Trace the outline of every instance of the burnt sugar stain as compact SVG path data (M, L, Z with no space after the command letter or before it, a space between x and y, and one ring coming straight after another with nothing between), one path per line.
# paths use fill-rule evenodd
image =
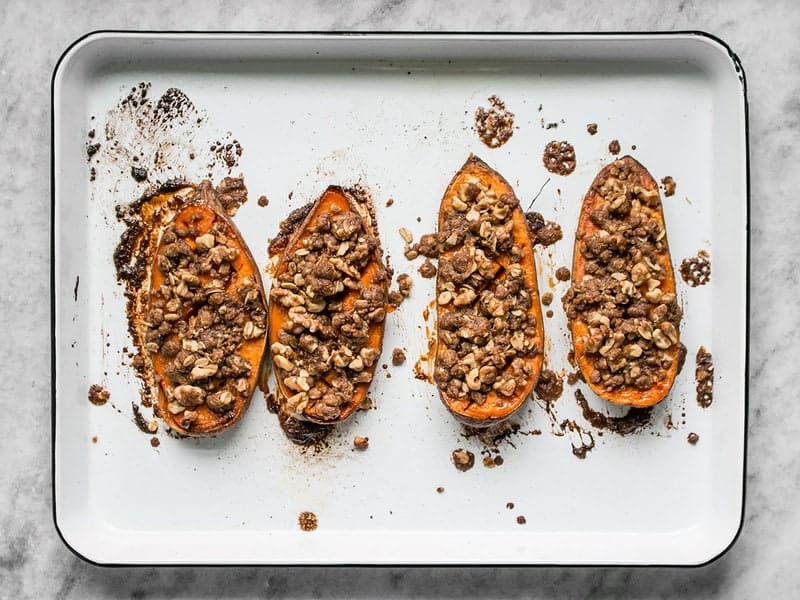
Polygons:
M540 374L539 379L535 388L535 392L538 397L549 405L557 401L561 396L563 392L563 380L555 371L548 369L543 369Z
M652 419L653 407L645 407L641 408L631 407L626 415L619 417L611 417L606 415L591 408L583 393L580 389L576 389L574 393L577 404L580 406L584 419L591 424L594 428L608 431L623 436L635 433L642 430L646 426L651 424Z
M144 433L148 435L152 433L150 429L147 421L142 414L139 406L134 402L132 402L133 421L139 430Z

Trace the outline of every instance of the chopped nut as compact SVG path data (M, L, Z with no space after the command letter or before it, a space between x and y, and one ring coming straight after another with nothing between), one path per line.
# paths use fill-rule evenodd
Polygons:
M204 402L205 392L202 388L190 385L181 385L174 388L173 393L176 402L183 407L193 407L198 406Z
M210 410L217 412L223 412L229 409L233 405L234 397L230 391L226 390L222 390L214 393L208 396L206 403Z
M273 356L273 362L275 366L285 371L290 371L294 368L294 364L284 356L279 354Z

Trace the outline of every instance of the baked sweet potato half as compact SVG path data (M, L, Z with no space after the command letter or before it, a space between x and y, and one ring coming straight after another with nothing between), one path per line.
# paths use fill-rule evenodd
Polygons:
M463 423L477 427L486 427L507 418L521 406L536 384L543 364L544 334L533 249L525 216L511 186L502 176L473 154L451 181L441 201L438 218L437 243L439 247L439 264L436 282L437 336L434 377L444 404Z
M235 423L245 411L256 386L266 348L267 313L263 288L258 268L239 231L229 218L221 201L229 190L215 189L205 180L198 186L188 186L167 193L153 205L168 207L177 198L182 199L173 217L161 225L150 268L149 290L139 324L143 358L151 367L154 383L158 389L157 412L170 428L184 435L201 436L217 433ZM246 193L242 185L236 192Z
M625 156L602 169L593 182L583 201L576 232L573 260L572 285L562 300L570 324L575 358L588 385L598 396L616 404L644 407L656 404L669 393L679 367L681 310L677 302L674 277L661 201L656 181L644 167L630 156Z
M297 420L330 426L346 420L364 400L373 377L382 348L390 274L384 262L371 198L361 189L346 190L332 185L309 207L289 221L294 220L271 245L271 253L279 252L270 293L269 334L271 358L277 381L276 399L281 414Z

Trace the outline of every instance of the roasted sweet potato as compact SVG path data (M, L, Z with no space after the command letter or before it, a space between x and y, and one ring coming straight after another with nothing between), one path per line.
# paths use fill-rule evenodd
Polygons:
M154 383L158 388L157 412L169 427L184 435L201 436L217 433L235 423L247 408L258 379L266 346L267 315L263 287L258 268L236 227L226 214L224 193L205 181L198 186L188 186L168 193L153 205L170 206L176 197L182 200L173 217L160 226L150 269L149 292L139 324L144 358L152 370Z
M625 156L602 169L593 182L583 201L575 238L571 287L562 299L570 324L576 361L587 383L596 394L613 403L638 407L650 406L662 400L670 391L679 367L681 348L679 331L681 312L676 299L675 283L661 201L656 182L647 170L630 156Z
M521 406L536 384L543 364L544 334L533 249L525 216L511 186L504 178L476 156L470 156L448 186L439 209L437 238L439 261L436 284L437 336L434 377L445 405L463 423L478 427L489 426L508 417Z
M279 252L270 294L269 337L272 361L277 381L277 400L281 414L296 420L323 425L332 425L346 420L364 400L375 370L382 347L390 274L384 263L372 201L362 189L346 190L332 185L310 208L291 216L282 227L282 234L271 244L271 253Z

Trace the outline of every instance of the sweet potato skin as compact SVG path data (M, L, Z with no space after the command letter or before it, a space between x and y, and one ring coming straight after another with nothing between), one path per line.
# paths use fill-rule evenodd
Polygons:
M439 394L443 403L459 422L472 427L484 428L505 420L521 407L536 385L543 363L544 333L534 254L525 216L511 186L503 177L475 155L471 155L450 182L440 204L438 223L440 232L444 228L446 215L450 210L461 186L471 179L478 179L499 195L510 194L514 197L515 205L511 214L513 243L522 253L521 264L523 268L524 284L531 297L531 306L529 310L536 320L535 342L539 349L537 353L524 359L530 366L533 375L508 398L490 390L482 405L465 398L450 397L439 385ZM446 315L455 311L453 303L442 305L437 300L437 337L435 368L439 366L445 348L441 340L442 334L439 325ZM511 257L501 254L495 259L504 267L508 266ZM440 253L440 260L453 254L458 248ZM441 267L437 275L437 290L440 289Z
M239 230L216 201L210 183L204 182L199 185L179 189L166 194L177 194L192 198L179 209L173 218L162 226L151 267L150 282L151 294L166 282L164 275L155 263L159 256L163 256L166 245L162 235L167 226L194 228L198 236L208 232L215 222L224 222L230 234L228 241L240 252L232 264L233 275L224 291L230 294L237 294L236 289L246 277L252 278L260 291L262 302L266 302L261 277L256 263ZM264 334L250 339L243 340L237 353L246 359L252 366L248 378L248 388L244 394L235 394L232 406L224 412L214 412L204 404L192 409L198 414L188 427L183 426L177 417L167 409L169 381L166 371L171 359L159 351L149 356L158 388L157 413L169 427L180 434L195 437L214 435L226 429L238 421L247 409L252 395L265 367L266 331ZM201 285L208 284L208 275L200 275ZM189 236L185 241L194 249L195 241ZM168 205L170 200L165 198L163 204Z
M365 229L377 237L377 225L371 203L363 199L356 198L356 190L346 190L338 186L329 186L310 208L299 211L288 220L300 221L292 224L293 232L283 237L270 247L278 249L279 257L273 273L274 282L287 271L292 254L303 245L304 240L315 225L321 214L333 211L351 211L357 213L363 221ZM333 425L345 421L355 412L365 399L371 382L356 383L352 397L346 405L341 407L340 415L334 419L323 418L311 407L304 409L302 413L285 415L293 419L320 425ZM360 276L360 282L365 288L377 282L386 280L386 288L388 292L388 271L382 260L382 250L379 244ZM269 340L270 348L277 340L282 327L289 317L289 309L277 302L271 302L269 312ZM385 324L385 319L379 322L370 322L365 347L376 349L379 353L382 349ZM280 411L284 411L285 400L293 394L284 383L285 372L273 360L272 365L277 379L276 399ZM348 290L342 299L344 312L351 312L359 296L359 290ZM374 376L378 361L363 369ZM331 371L324 379L334 377Z
M627 386L617 389L606 389L605 386L591 382L589 375L594 368L594 359L587 354L585 340L589 331L589 324L583 318L573 318L570 323L575 359L585 380L594 393L611 403L636 407L647 407L657 404L668 395L674 383L680 364L679 355L681 351L680 345L676 344L667 350L673 359L667 371L667 377L646 390L639 390L632 386ZM602 169L597 175L584 198L577 226L573 255L572 281L581 281L586 274L586 260L583 253L583 239L597 232L599 228L591 221L591 214L604 200L597 190L599 184L610 175L616 161ZM659 287L663 293L675 294L676 284L666 236L665 237L666 252L659 255L658 264L667 275ZM656 181L643 165L629 155L618 159L638 173L641 179L641 185L645 190L658 192L658 185ZM662 204L660 202L654 216L664 231L666 230Z

